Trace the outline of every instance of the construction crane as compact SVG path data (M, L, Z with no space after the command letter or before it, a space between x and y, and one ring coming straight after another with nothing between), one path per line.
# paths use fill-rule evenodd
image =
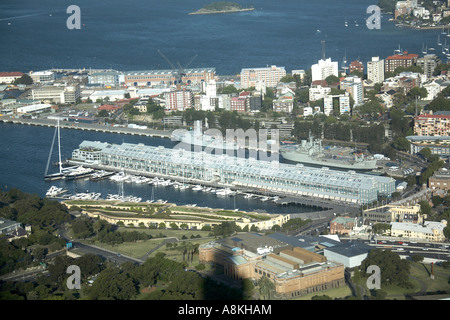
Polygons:
M198 55L195 55L183 68L179 62L177 62L177 68L158 48L158 53L162 56L171 67L173 71L173 74L176 80L176 84L182 84L182 80L183 76L187 76L185 71L187 67L191 64Z

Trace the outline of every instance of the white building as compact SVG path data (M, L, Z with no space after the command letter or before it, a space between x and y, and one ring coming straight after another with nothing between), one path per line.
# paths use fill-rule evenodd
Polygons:
M347 76L340 84L340 89L342 90L346 90L354 100L354 105L357 106L363 103L364 96L363 91L363 87L362 82L360 78L356 76Z
M96 91L92 94L91 94L89 98L94 102L98 99L99 99L103 100L107 98L111 101L121 100L124 99L124 96L127 92L127 90L99 90L101 91Z
M304 107L303 110L303 116L305 117L313 115L313 108L311 107Z
M444 228L448 225L446 220L441 220L440 222L430 221L426 221L422 224L395 222L391 222L391 235L393 236L404 237L412 239L431 241L444 241L445 237L443 233Z
M50 112L51 110L52 105L50 104L35 104L27 106L17 108L16 110L17 114L21 115L22 114L37 113Z
M384 80L384 61L382 58L380 61L379 57L372 57L372 61L367 62L367 79L371 81L373 83L382 83Z
M434 81L422 85L427 91L427 97L423 98L423 100L430 100L430 101L436 98L437 96L441 91L441 86L437 83Z
M331 92L331 88L329 87L324 87L320 85L311 85L311 88L309 88L309 100L312 101L316 101L321 99Z
M53 71L47 70L45 71L41 71L35 72L31 71L29 74L31 78L32 78L34 83L47 82L51 82L55 80L55 74Z
M323 60L324 59L319 60L317 64L312 65L311 69L312 77L312 81L321 80L325 80L328 76L333 75L337 77L339 76L338 69L338 62L332 62L330 57L329 59Z
M323 250L324 255L328 260L337 262L342 264L347 268L353 268L361 265L362 261L367 258L369 252L372 248L366 245L358 243L354 243L350 245L340 245L328 247Z
M349 113L350 113L350 99L349 94L350 93L346 92L344 94L334 95L326 95L324 98L324 114L328 116L333 112L334 106L333 102L335 99L338 100L340 114Z

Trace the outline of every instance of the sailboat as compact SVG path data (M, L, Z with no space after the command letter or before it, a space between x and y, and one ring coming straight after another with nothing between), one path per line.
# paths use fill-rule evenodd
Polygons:
M440 34L438 34L438 36L437 45L440 46L442 45L442 43L440 39Z
M423 43L422 49L422 53L425 54L427 54L427 48L426 50Z
M60 129L59 120L58 118L57 124L53 138L51 147L48 159L45 173L44 178L44 180L55 180L64 179L65 177L66 172L63 170L62 166L61 155L60 134ZM53 150L55 139L57 135L58 139L58 149L59 159L58 164L59 168L59 172L51 174L48 174L48 171L51 157Z

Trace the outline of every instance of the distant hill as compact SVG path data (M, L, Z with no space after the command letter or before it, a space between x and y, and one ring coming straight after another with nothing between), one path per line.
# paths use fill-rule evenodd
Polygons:
M194 12L188 13L191 14L205 14L226 13L236 12L249 11L254 10L254 7L244 8L239 4L234 2L221 1L217 1L219 2L213 2Z

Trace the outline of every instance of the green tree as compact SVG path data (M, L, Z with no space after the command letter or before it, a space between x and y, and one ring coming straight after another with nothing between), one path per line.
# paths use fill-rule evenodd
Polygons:
M328 85L333 85L331 84L339 83L339 81L340 81L338 77L334 75L331 75L327 77L326 76L325 81L326 81Z
M95 300L128 300L133 298L137 295L138 291L131 277L126 274L116 267L111 267L102 271L92 285L87 291L88 299Z
M266 276L264 276L258 281L259 291L262 296L263 296L264 300L269 299L270 301L270 296L275 287L273 282L269 280Z
M27 85L29 85L33 84L33 80L29 75L25 74L18 78L14 81L15 86L16 85L21 84Z

